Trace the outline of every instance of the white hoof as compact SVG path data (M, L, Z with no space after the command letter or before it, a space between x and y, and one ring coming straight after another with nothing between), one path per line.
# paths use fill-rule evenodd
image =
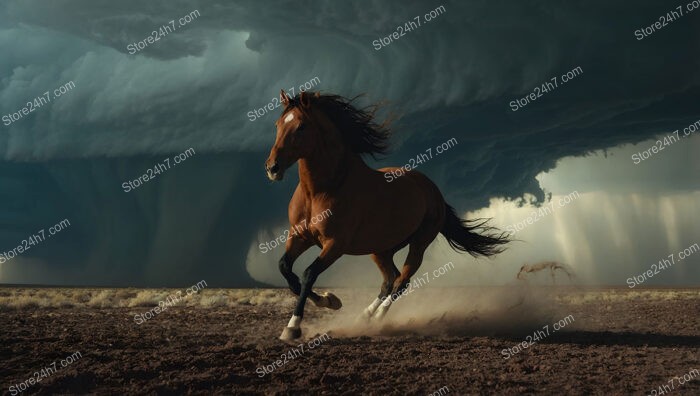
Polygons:
M374 298L376 299L358 316L357 321L358 322L363 322L367 323L371 321L372 316L373 316L377 309L382 303L382 299L378 298Z
M280 340L287 341L294 340L300 338L302 333L300 328L298 327L285 327L280 337L279 336Z
M375 312L373 316L372 317L373 320L380 321L383 319L388 311L388 307L382 306L380 306Z
M369 323L371 320L373 314L374 313L369 310L369 308L365 308L362 312L362 313L357 316L356 321L358 323Z
M382 320L388 311L391 306L392 302L391 298L387 297L377 309L374 314L372 318L373 319L378 321Z

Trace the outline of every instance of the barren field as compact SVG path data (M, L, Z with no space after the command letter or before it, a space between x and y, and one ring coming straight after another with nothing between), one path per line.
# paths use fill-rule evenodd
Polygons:
M649 394L665 385L682 395L700 394L700 289L593 289L538 287L520 284L509 287L437 289L429 287L398 299L382 323L365 323L355 318L376 295L373 289L332 289L345 305L338 311L327 311L309 304L303 324L303 339L291 346L277 339L289 319L295 299L289 291L280 289L235 290L205 289L146 319L145 314L177 291L162 289L104 289L0 288L0 382L3 394L325 394L329 395L480 394Z

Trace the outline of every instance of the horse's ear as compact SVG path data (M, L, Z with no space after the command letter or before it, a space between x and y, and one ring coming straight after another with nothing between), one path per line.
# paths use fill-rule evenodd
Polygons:
M283 89L281 89L280 96L281 103L286 107L289 106L289 98Z
M300 104L301 102L302 107L307 108L309 107L311 99L309 95L305 92L302 91L300 94L299 98Z

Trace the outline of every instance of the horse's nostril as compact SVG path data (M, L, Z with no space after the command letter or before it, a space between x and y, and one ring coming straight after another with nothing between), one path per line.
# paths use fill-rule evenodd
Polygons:
M269 169L271 173L277 173L277 172L279 169L279 165L276 163L274 163Z

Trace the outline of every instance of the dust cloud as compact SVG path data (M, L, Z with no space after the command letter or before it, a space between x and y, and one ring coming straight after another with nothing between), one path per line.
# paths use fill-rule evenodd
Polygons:
M480 287L460 287L442 288L425 286L417 288L393 302L388 314L380 321L361 318L360 314L374 299L377 293L376 289L337 289L332 291L343 301L343 309L305 322L308 329L305 334L310 335L328 333L335 337L424 335L422 336L484 336L520 334L553 322L569 314L558 300L560 296L578 292L579 288L574 284L555 287L557 273L562 272L572 280L574 273L563 264L552 262L543 262L522 267L515 280L506 286ZM550 279L542 283L541 271L550 272Z

